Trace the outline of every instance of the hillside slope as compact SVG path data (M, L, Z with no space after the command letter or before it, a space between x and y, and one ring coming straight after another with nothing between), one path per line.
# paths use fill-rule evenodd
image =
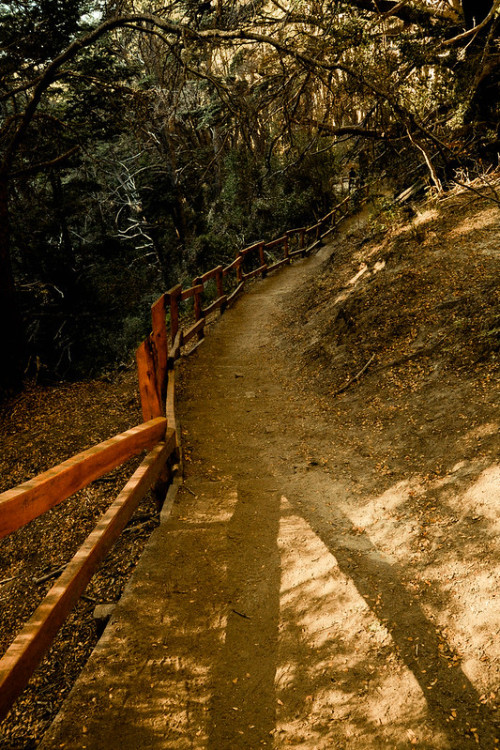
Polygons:
M458 442L467 438L473 452L489 451L488 445L496 439L492 413L498 404L498 376L500 364L500 206L467 190L420 206L411 221L385 211L375 218L363 216L352 223L335 241L321 272L298 296L280 321L285 350L299 379L315 392L323 408L353 424L357 443L377 453L389 472L413 470L438 473L449 467ZM363 437L364 425L378 424L380 434Z
M500 310L499 279L500 213L498 205L468 191L420 206L412 220L361 217L336 239L323 265L275 324L286 374L276 372L287 390L293 381L293 398L303 404L303 428L299 432L304 462L296 471L327 474L337 487L332 497L323 488L308 515L315 528L337 538L336 556L341 562L346 546L354 550L346 566L357 587L394 640L399 658L410 668L420 684L431 713L451 744L436 733L429 746L424 735L409 727L400 747L497 747L499 743L500 702L497 690L500 676L500 649L497 638L500 603L498 599L500 507L499 424L500 390ZM383 655L371 655L365 680L381 685L393 671ZM374 715L380 723L391 709L374 693ZM348 534L337 517L350 518ZM352 747L362 747L358 737Z

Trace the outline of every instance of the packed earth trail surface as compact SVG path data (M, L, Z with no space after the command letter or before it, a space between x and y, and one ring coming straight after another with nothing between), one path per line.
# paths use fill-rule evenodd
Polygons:
M320 253L254 285L212 329L202 347L182 364L178 405L184 452L184 478L168 518L155 530L110 623L64 707L39 748L77 748L250 750L293 747L305 750L426 748L430 750L493 749L500 745L499 694L500 665L498 399L498 207L484 202L470 208L465 230L457 219L471 199L462 197L438 210L429 208L404 229L375 228L371 238L354 223ZM453 234L451 245L439 242L436 224Z

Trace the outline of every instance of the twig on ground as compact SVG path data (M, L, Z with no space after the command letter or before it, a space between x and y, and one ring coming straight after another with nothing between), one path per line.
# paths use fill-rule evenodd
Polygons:
M13 577L6 578L2 580L0 580L0 586L12 581L16 579L19 576L11 576Z
M366 371L376 355L374 353L368 361L364 366L358 373L348 380L346 384L337 390L332 393L334 397L342 393L346 390L363 375L365 371Z
M155 519L151 517L145 521L142 522L126 528L125 530L124 528L123 534L131 533L142 529L151 524Z
M38 578L33 578L33 582L37 585L49 580L65 570L67 564L64 564L42 576Z
M481 198L488 200L496 204L496 205L500 205L500 201L497 196L497 193L491 185L487 184L487 187L491 189L496 197L494 198L486 194L480 190L464 183L455 178L454 177L454 182L461 187L474 193Z
M238 611L233 608L231 611L237 615L245 619L251 619L251 617L245 614Z

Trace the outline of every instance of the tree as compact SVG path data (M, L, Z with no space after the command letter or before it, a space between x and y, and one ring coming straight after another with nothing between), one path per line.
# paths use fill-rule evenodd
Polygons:
M65 4L54 0L45 0L39 3L16 3L9 8L2 4L2 40L4 55L2 59L3 77L0 98L3 111L3 122L0 131L1 156L0 165L0 338L5 364L0 376L0 389L7 390L19 386L23 372L25 338L12 270L10 210L11 188L13 181L56 169L68 163L79 148L79 137L70 131L68 123L60 119L60 102L64 95L58 92L56 96L56 106L52 109L46 95L56 83L73 79L73 72L68 69L68 64L98 42L106 33L121 24L116 20L105 21L79 38L76 34L86 26L81 17L88 4L75 0ZM44 129L50 137L39 138ZM41 121L44 126L43 130L39 127Z
M348 164L355 160L362 171L383 161L399 181L406 172L426 171L438 191L453 169L471 155L471 145L486 158L496 139L498 113L483 93L498 85L498 61L494 50L498 21L492 7L476 6L471 18L477 25L465 32L458 2L376 0L323 0L211 3L173 2L157 15L116 2L114 15L106 16L98 3L41 1L0 6L11 30L1 38L4 54L0 61L3 70L0 181L0 254L1 342L11 361L3 373L4 386L19 380L22 360L22 335L12 271L9 221L15 180L34 181L47 173L53 192L63 196L66 188L56 171L78 168L81 146L99 137L111 154L111 143L129 144L105 179L122 209L106 212L121 239L142 238L167 277L171 253L163 248L170 231L180 252L193 252L197 262L206 262L222 247L207 236L247 241L252 231L272 230L274 222L312 207L311 186L324 180L318 165ZM130 82L111 76L113 65L91 66L111 58L133 71ZM127 97L126 111L112 95L121 86ZM56 222L64 236L65 217L60 211ZM161 201L154 193L154 180L163 187ZM272 194L276 197L272 212L265 212ZM470 26L470 8L464 3L465 19ZM113 107L120 113L113 131ZM100 106L107 95L114 106ZM304 203L293 185L300 186Z

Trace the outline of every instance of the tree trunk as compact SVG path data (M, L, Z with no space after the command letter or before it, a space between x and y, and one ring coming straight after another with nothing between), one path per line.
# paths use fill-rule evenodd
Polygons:
M0 179L0 344L2 365L0 369L0 399L22 387L23 372L25 353L25 334L17 297L13 275L10 252L10 236L7 179Z

